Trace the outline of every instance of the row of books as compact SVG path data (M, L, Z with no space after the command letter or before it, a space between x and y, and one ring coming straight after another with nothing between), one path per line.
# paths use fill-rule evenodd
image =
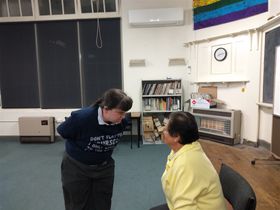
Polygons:
M142 95L169 95L180 94L182 93L181 82L181 81L177 80L179 81L166 82L162 83L144 83L143 87L142 88Z
M144 110L147 111L174 111L181 110L181 103L180 98L176 97L167 97L165 98L144 98L143 100L144 106Z

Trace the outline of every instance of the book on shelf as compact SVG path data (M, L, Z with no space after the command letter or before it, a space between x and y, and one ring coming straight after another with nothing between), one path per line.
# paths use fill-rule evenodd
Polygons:
M159 139L160 136L156 128L154 131L154 133L155 139Z
M167 83L164 83L162 88L161 95L164 95L166 91L167 85Z
M161 84L159 83L158 82L154 95L159 95L160 93Z
M144 111L176 111L181 109L181 99L177 97L165 97L161 98L144 98L143 101Z
M169 118L165 117L164 117L163 121L163 125L166 126L168 124Z
M144 95L148 95L149 91L150 91L151 85L150 83L146 83L143 85L142 94Z
M150 85L152 86L151 87L149 92L148 95L154 95L155 89L157 84L155 83Z
M148 81L150 82L143 83L142 91L142 95L177 95L182 93L181 82L180 80L177 80L173 81L168 81L164 82L160 81L161 82L156 81L154 82Z
M156 127L162 126L161 125L161 124L158 118L156 117L157 118L153 118L154 124Z
M157 130L160 134L161 133L163 132L165 127L163 126L159 126L158 128L157 126Z
M170 88L170 83L166 83L166 87L164 91L164 95L167 95Z

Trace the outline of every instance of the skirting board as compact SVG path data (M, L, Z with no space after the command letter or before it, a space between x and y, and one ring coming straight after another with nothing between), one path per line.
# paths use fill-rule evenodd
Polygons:
M258 147L262 147L270 151L271 144L264 140L259 139L258 142L254 142L244 139L243 140L242 144L250 146Z
M20 142L20 136L0 136L0 141L16 141ZM55 136L55 138L54 142L58 141L63 140L60 136ZM44 141L43 143L45 143Z
M268 150L272 149L271 148L271 144L266 141L262 140L259 139L258 143L259 143L258 147L259 146L266 148Z

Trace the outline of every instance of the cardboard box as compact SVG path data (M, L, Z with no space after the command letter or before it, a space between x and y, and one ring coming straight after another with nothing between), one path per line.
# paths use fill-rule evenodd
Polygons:
M215 86L200 86L198 90L198 95L202 94L196 98L191 98L190 102L190 106L193 108L198 108L207 109L216 107L217 91L217 87ZM209 98L205 98L201 97L205 94L206 94L210 96Z
M153 132L154 130L154 124L152 116L147 116L143 117L143 128L144 132Z
M155 137L153 132L145 132L143 133L144 139L146 142L154 142L155 141Z
M213 99L217 99L217 86L201 86L200 88L199 86L198 92L201 93L209 94L212 98Z

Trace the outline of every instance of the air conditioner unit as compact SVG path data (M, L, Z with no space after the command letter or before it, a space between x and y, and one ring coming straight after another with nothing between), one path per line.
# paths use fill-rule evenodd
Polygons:
M183 8L161 8L157 9L149 9L129 10L128 17L130 26L141 27L162 26L174 26L183 25L184 23L184 12Z
M19 125L19 128L20 142L54 142L55 136L55 134L54 117L19 117L18 121Z

